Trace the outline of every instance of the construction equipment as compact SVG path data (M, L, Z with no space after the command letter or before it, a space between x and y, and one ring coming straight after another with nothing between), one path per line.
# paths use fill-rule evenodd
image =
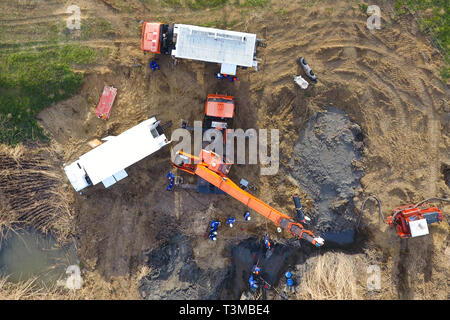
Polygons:
M216 129L222 131L225 143L227 129L232 128L234 119L236 106L235 101L233 96L220 95L208 94L205 109L205 113L203 123L203 127L205 130L212 129Z
M186 153L182 151L178 151L172 164L174 167L193 175L197 175L208 182L244 204L270 220L277 225L289 231L292 235L305 240L319 247L323 245L323 239L313 234L310 230L306 230L302 224L296 222L289 216L275 209L249 193L243 190L236 184L227 177L232 164L212 151L208 151L203 149L198 157Z
M311 219L303 214L302 208L299 196L296 193L294 196L293 194L293 199L298 218L301 223L309 223Z
M248 67L254 67L257 71L257 66L256 49L262 40L257 39L255 34L181 24L165 24L157 22L144 22L141 37L141 49L145 52L150 52L158 54L167 54L177 58L196 60L221 64L221 74L236 75L237 66Z
M395 208L392 216L385 218L382 209L381 201L376 196L371 195L364 200L361 209L361 214L357 223L357 229L360 223L361 218L366 202L370 199L374 199L378 204L380 220L392 227L395 227L396 231L400 238L406 239L429 234L428 225L443 221L443 212L437 207L425 203L434 200L450 202L450 199L446 198L430 198L422 201L416 204L411 204Z
M436 207L424 204L417 206L411 204L395 208L392 216L387 217L386 222L390 227L395 227L397 233L402 239L415 237L429 234L428 224L443 222L443 213Z
M125 169L135 163L152 154L171 142L165 137L164 130L171 125L171 121L163 125L155 117L152 117L129 129L117 136L109 136L102 139L105 142L81 156L74 162L64 167L64 170L70 182L77 192L91 185L95 185L101 182L107 188L119 181L128 176Z
M226 138L228 130L232 127L235 114L236 104L233 96L210 94L207 97L205 105L204 117L202 127L202 132L212 129L218 130L222 132L223 142L224 148L226 144ZM201 193L207 193L222 194L224 193L203 179L199 177L197 191ZM195 130L198 128L190 127L188 126L187 121L182 121L182 128L189 130ZM205 148L207 143L202 146Z

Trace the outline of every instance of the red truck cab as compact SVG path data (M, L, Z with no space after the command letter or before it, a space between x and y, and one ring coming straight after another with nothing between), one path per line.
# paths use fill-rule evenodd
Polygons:
M149 52L157 54L171 54L172 50L174 49L175 45L173 41L174 36L173 33L174 26L172 25L164 24L156 22L144 22L143 25L141 37L141 49L145 52Z
M144 51L148 51L154 53L160 54L160 45L161 27L162 23L154 23L144 22L142 31L141 40L141 49Z

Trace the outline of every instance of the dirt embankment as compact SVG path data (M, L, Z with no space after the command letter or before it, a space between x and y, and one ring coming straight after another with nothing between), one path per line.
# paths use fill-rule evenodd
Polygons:
M362 192L351 200L358 209L366 195L376 194L388 212L397 206L429 197L449 195L449 187L445 184L443 170L449 167L449 89L439 79L440 58L409 17L395 19L386 1L375 1L383 11L382 30L369 31L366 27L367 16L359 9L357 1L273 1L271 6L244 13L234 7L223 7L220 14L228 21L237 21L232 29L257 33L259 37L266 39L267 47L259 52L261 71L239 70L239 81L233 84L215 79L212 74L218 70L218 66L190 61L180 61L175 65L169 57L157 56L161 71L151 73L147 66L152 57L143 55L139 48L139 21L156 16L162 21L199 24L209 22L219 11L160 8L153 14L140 1L131 1L132 12L109 6L100 1L80 3L90 17L99 14L108 17L115 32L113 36L93 38L84 43L89 46L110 48L111 54L95 66L77 66L85 75L85 83L77 96L44 110L39 116L42 124L53 138L52 148L68 163L90 149L86 143L92 139L120 133L154 114L164 121L172 120L176 127L181 120L201 120L207 93L231 94L237 98L238 112L235 124L237 128L275 128L280 130L280 153L281 169L276 176L259 177L259 166L234 166L231 175L233 179L246 178L258 187L258 196L282 211L293 213L292 194L298 192L309 209L313 205L298 181L286 174L297 141L308 120L329 104L343 111L361 128L364 142ZM193 260L200 269L221 269L230 261L226 247L250 235L260 237L267 231L278 241L284 239L264 219L255 215L252 224L242 224L242 213L246 208L225 196L203 195L184 190L173 193L165 192L165 173L170 169L168 148L131 167L128 171L129 177L106 191L101 184L76 197L75 208L76 233L79 243L79 255L86 268L98 271L106 278L134 273L145 260L146 254L177 234L185 234L191 237ZM448 252L448 222L432 226L430 236L413 239L403 250L394 232L378 225L374 207L369 206L363 217L362 227L371 240L369 245L388 280L382 284L393 289L375 297L428 298L446 298L446 281L449 277ZM104 122L95 117L94 110L104 85L113 85L119 89L110 120ZM231 214L239 218L235 229L223 229L216 244L210 243L204 236L208 221L215 217L224 220ZM299 56L305 56L320 81L304 91L294 85L293 76L302 73L296 61ZM442 205L443 211L450 211L450 206Z

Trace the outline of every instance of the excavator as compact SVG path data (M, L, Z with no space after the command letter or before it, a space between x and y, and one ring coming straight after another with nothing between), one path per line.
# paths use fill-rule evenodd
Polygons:
M324 241L320 236L315 236L312 231L305 229L303 225L295 221L289 216L279 211L242 189L227 177L231 167L231 163L226 159L211 151L203 149L198 157L189 154L182 151L178 151L172 164L173 167L181 170L190 174L195 175L207 181L214 186L270 220L278 226L288 231L294 236L307 241L318 247L324 245Z
M227 133L233 127L233 123L236 110L236 102L233 96L213 94L208 94L206 101L202 128L202 132L212 129L217 130L222 132L223 142L225 148ZM224 192L210 184L205 180L199 177L198 181L197 192L203 193L224 194ZM183 120L181 127L188 130L196 130L196 128L188 126L187 121ZM208 143L204 141L203 148L206 148Z

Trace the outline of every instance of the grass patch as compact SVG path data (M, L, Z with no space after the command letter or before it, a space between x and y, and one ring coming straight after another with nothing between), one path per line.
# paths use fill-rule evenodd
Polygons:
M270 0L235 0L235 5L239 7L260 7L260 8L264 7L270 3Z
M358 5L360 10L364 13L366 14L367 13L368 5L363 3L361 3Z
M421 17L420 28L424 31L431 33L436 38L436 42L434 44L441 52L444 56L445 63L440 73L443 81L448 82L450 75L450 58L449 54L450 44L450 2L447 0L397 0L395 4L396 13L401 15L409 12L409 10L416 13Z
M86 40L98 37L102 38L106 36L108 37L112 37L116 35L114 29L108 20L100 17L90 17L82 21L81 26L81 39Z
M188 8L193 9L216 8L222 7L229 1L227 0L186 0L185 3Z
M215 28L224 29L232 28L235 25L240 21L238 20L236 20L226 21L222 19L218 19L204 23L197 24L198 26Z
M92 62L95 56L95 50L73 45L65 45L60 47L31 52L26 51L0 55L0 100L0 143L14 145L25 140L48 140L41 128L36 121L35 116L38 112L55 102L65 99L76 93L81 86L83 78L82 74L74 73L71 67L73 63L83 64Z
M283 16L287 14L288 12L288 10L283 8L278 8L280 9L276 9L274 12L275 14Z

